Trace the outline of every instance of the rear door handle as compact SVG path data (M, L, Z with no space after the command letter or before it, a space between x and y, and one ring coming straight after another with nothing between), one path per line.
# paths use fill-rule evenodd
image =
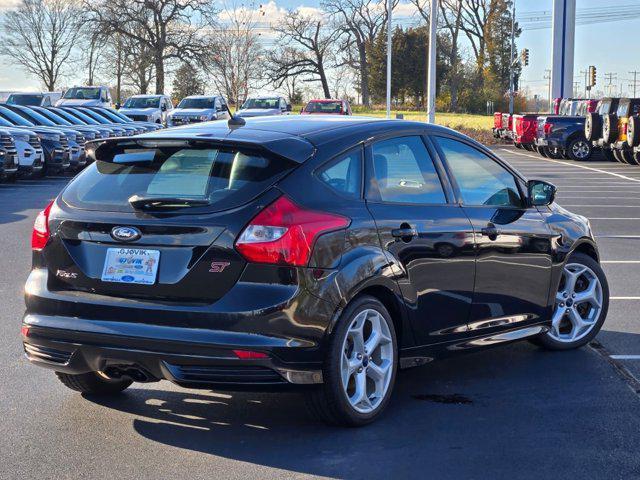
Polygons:
M481 229L481 233L486 236L491 240L496 240L499 233L495 225L491 224L488 224L487 226Z
M414 237L418 236L417 229L409 227L410 228L405 228L391 229L391 233L393 237L405 240L409 240Z

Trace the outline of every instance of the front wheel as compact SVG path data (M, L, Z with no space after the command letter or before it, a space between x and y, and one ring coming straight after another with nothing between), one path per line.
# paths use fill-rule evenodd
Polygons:
M363 296L357 298L348 305L338 321L331 336L323 368L323 384L318 388L307 393L307 398L310 411L325 423L347 426L361 426L372 422L379 417L389 402L395 381L397 366L397 346L395 330L390 316L384 305L372 296Z
M538 343L549 350L565 350L578 348L584 346L594 338L602 327L608 312L609 292L607 280L601 266L593 259L587 255L580 253L573 253L564 267L556 295L555 306L550 329L535 339Z

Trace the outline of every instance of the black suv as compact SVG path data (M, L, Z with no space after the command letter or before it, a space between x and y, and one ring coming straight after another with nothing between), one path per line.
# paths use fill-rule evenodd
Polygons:
M26 355L34 363L54 370L65 385L81 392L113 395L133 383L166 379L183 386L216 389L269 389L294 386L305 387L311 409L328 422L356 426L375 420L388 403L398 369L426 364L433 359L524 339L558 351L582 346L597 335L608 309L608 288L588 221L553 204L555 188L546 182L526 180L487 148L452 130L422 123L338 116L289 118L284 116L211 123L104 141L95 151L95 162L78 175L37 218L32 236L33 268L26 285L26 310L21 331Z

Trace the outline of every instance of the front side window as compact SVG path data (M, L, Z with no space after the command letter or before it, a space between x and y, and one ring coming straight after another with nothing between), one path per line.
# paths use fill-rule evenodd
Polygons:
M375 143L372 147L373 167L382 202L424 204L446 204L446 198L438 175L430 155L421 137L417 136L411 136L391 139Z
M361 181L361 149L359 148L351 152L319 171L318 176L323 182L336 191L341 194L355 199L360 197Z
M464 143L446 137L434 137L444 154L446 161L457 184L464 204L475 206L503 206L522 207L522 202L515 178L511 173L484 153Z

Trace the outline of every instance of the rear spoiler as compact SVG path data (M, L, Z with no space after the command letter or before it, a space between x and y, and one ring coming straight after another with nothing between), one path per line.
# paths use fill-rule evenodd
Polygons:
M300 137L269 132L254 131L255 138L235 138L234 134L219 136L205 134L186 136L177 135L173 131L171 136L162 137L154 135L147 136L143 135L132 138L125 137L87 142L87 154L95 159L110 162L114 156L130 148L155 148L163 146L181 146L193 148L208 146L221 146L262 150L301 164L315 154L315 148L311 143Z

